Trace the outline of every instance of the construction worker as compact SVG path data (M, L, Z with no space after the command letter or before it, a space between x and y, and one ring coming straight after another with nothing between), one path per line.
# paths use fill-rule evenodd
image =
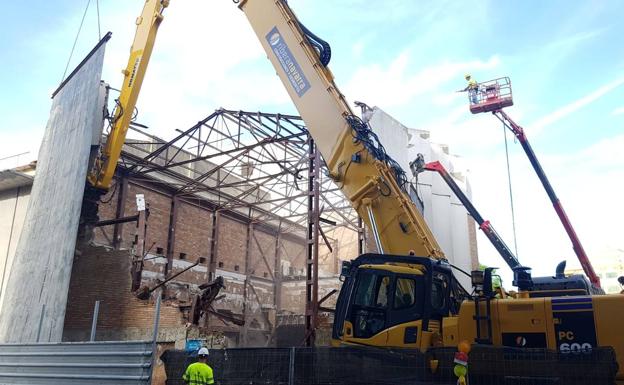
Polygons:
M466 87L462 90L458 90L458 92L469 92L471 104L477 104L478 102L477 96L478 90L478 83L472 78L470 74L465 74L465 78L468 83Z
M183 380L185 384L190 385L204 385L215 384L214 380L213 371L211 367L207 364L209 352L207 348L203 347L198 351L198 362L193 363L188 366L183 376Z

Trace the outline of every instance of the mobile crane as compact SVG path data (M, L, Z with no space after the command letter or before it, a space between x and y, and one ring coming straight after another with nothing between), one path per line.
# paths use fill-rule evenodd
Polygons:
M491 345L503 353L507 347L530 348L546 348L569 354L570 361L582 353L591 358L594 351L611 352L613 359L597 369L606 371L617 363L624 368L624 335L618 332L620 320L624 318L624 296L530 297L533 281L528 269L517 270L514 281L520 291L516 299L496 299L491 297L491 281L485 276L473 275L473 283L482 290L480 295L472 296L458 283L451 266L423 218L406 193L407 179L400 167L387 153L367 124L354 114L336 85L328 64L331 57L331 47L301 24L285 0L234 0L246 16L304 121L329 170L329 175L341 188L372 232L377 250L376 254L365 254L342 265L344 282L337 302L332 335L334 346L357 345L419 349L427 354L456 346L462 340ZM104 189L110 184L129 122L145 71L167 0L147 0L142 15L137 21L137 35L133 44L111 133L89 179L93 186ZM624 385L624 373L617 373L618 381Z

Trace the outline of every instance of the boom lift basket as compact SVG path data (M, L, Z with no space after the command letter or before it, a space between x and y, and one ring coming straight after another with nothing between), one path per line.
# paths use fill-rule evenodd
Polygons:
M485 112L490 112L502 109L513 105L513 101L511 83L509 77L503 77L477 84L479 85L476 91L476 98L469 93L470 111L474 114Z

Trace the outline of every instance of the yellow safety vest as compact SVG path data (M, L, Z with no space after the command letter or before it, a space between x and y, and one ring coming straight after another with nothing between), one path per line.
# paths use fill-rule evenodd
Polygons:
M214 384L213 370L210 366L204 363L200 362L196 362L188 366L183 376L183 380L187 382L190 385L207 385Z

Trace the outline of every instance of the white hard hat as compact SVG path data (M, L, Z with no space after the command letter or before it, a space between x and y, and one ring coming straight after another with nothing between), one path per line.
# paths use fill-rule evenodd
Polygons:
M203 347L198 351L198 356L208 356L209 354L209 350L207 348Z

